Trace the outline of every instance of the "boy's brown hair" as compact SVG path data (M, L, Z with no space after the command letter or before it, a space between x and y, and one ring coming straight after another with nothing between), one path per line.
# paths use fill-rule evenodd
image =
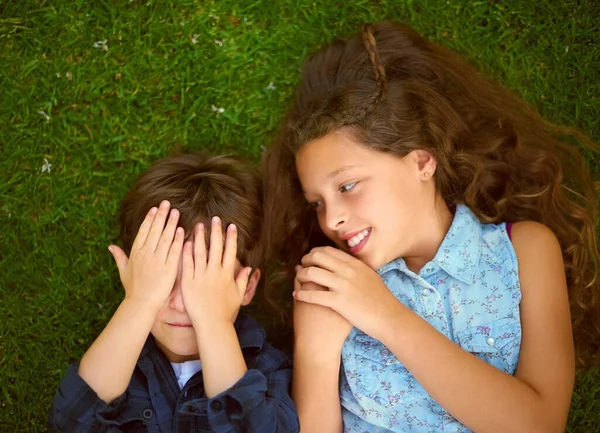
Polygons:
M123 249L128 256L139 228L149 210L154 206L158 207L163 200L169 200L171 207L180 211L180 215L178 225L184 229L186 238L190 238L197 223L203 222L206 228L206 238L208 243L210 231L210 221L213 216L220 216L224 229L233 222L238 228L238 246L237 257L243 266L261 267L261 252L259 246L262 216L262 187L259 172L240 158L232 155L211 156L205 153L189 153L165 158L157 162L139 176L132 188L121 203L120 216L120 237L123 243Z

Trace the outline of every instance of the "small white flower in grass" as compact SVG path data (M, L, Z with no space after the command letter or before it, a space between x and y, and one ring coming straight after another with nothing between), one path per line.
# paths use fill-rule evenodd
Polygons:
M197 44L198 42L198 40L199 34L194 34L191 39L191 41L193 44Z
M69 72L68 72L65 74L67 79L70 81L73 79L71 78L73 78L71 73Z
M103 41L98 41L93 44L93 47L96 48L100 48L104 50L104 51L108 51L109 49L107 45L107 40L101 40Z
M56 74L57 79L58 78L62 77L61 76L61 75L58 71Z
M276 89L276 85L275 87L273 82L270 82L267 88L267 90L274 90Z
M216 107L215 105L211 105L212 112L213 111L217 113L217 115L222 113L226 110L224 108L220 107Z
M98 308L100 309L104 308L103 307L101 303L97 303Z
M569 51L569 47L568 45L565 49L565 53L568 53Z
M50 173L52 165L49 162L47 158L44 158L44 163L41 168L41 172L43 173L46 172Z
M180 24L180 26L184 27L185 26L185 22L183 21L181 21Z
M46 120L47 121L48 121L52 118L45 112L46 111L41 110L37 111L39 114L43 116Z
M260 145L260 148L262 152L266 152L267 149L266 146L262 145Z
M224 46L223 45L223 42L220 40L216 40L216 39L214 40L215 44L216 44L220 47Z

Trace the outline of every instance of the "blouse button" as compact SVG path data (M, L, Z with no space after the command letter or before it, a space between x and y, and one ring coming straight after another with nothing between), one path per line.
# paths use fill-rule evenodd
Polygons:
M430 292L430 290L426 288L422 290L422 296L426 297L429 296Z
M380 356L386 357L390 355L390 353L387 349L383 349L380 354L382 355Z
M145 419L150 419L153 415L153 411L149 408L145 408L142 414Z
M495 339L491 337L490 336L487 340L487 344L491 346L494 346L495 342Z
M187 406L187 409L190 411L188 412L194 413L196 411L196 407L190 404L190 405Z

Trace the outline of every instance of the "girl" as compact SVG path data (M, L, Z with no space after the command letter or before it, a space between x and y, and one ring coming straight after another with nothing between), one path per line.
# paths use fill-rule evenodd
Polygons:
M265 157L269 255L282 258L283 272L295 272L295 356L294 393L303 432L469 432L562 432L565 427L573 387L576 358L580 366L596 365L600 339L598 264L600 260L596 244L597 194L580 152L562 140L574 137L591 150L598 148L578 132L545 122L528 105L443 48L424 39L409 27L389 22L363 27L359 35L327 46L306 63L294 105L284 123L281 136Z

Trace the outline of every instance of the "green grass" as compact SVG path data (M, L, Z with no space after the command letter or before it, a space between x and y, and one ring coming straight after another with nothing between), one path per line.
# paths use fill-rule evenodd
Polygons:
M578 128L600 142L600 4L596 1L480 1L450 0L308 1L302 0L208 1L52 1L15 0L0 2L0 267L0 432L44 432L46 415L60 379L68 363L78 359L101 330L122 297L116 271L106 247L117 236L116 214L119 202L137 175L154 161L175 151L207 148L216 151L233 150L257 162L263 145L268 145L298 80L298 70L307 54L335 37L356 31L360 23L390 18L408 22L427 36L458 51L539 108L548 119ZM596 432L600 421L600 373L594 371L577 379L568 432ZM596 178L600 180L600 158L590 156L589 162ZM50 171L41 172L45 158L51 165ZM106 39L106 50L93 44ZM220 114L211 110L212 105L226 109Z

